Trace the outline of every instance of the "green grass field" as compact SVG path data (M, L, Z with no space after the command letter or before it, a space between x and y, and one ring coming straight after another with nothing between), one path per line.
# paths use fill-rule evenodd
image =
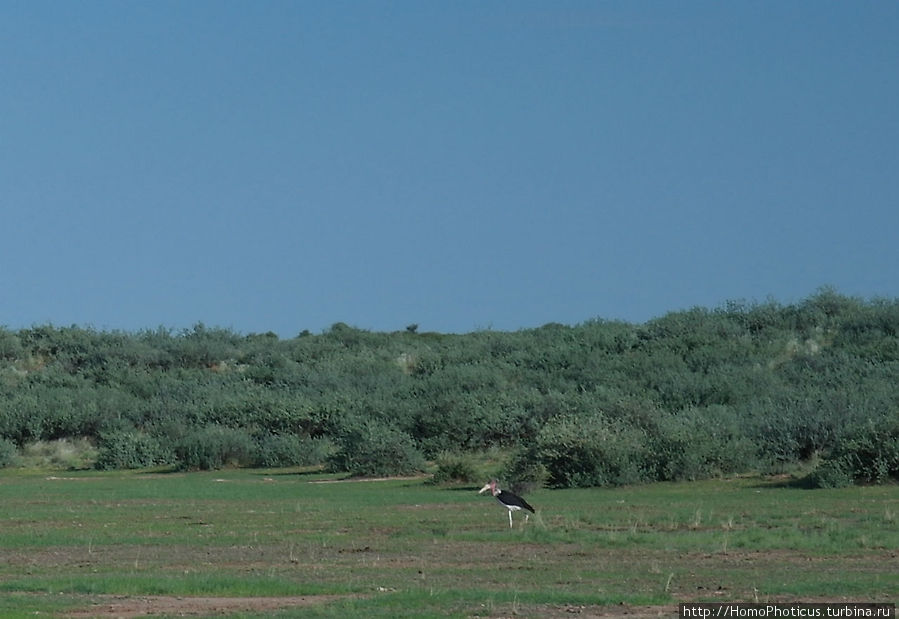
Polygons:
M0 481L0 617L123 617L151 613L155 616L328 617L365 616L552 616L674 613L681 601L895 601L899 595L899 486L853 487L837 490L804 490L770 479L748 478L590 490L539 490L527 495L539 515L510 531L506 512L492 498L476 494L478 487L450 488L429 485L422 479L375 481L337 481L324 475L290 470L233 470L202 473L1 471Z

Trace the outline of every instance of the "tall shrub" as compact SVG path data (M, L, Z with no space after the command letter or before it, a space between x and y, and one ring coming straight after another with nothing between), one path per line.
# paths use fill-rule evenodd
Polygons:
M180 468L205 470L217 469L227 466L248 466L255 460L255 443L245 430L214 425L210 425L190 432L176 443L175 452Z
M889 419L885 418L858 425L850 430L847 435L826 457L819 468L812 475L813 484L820 487L837 487L854 482L863 483L884 483L890 481L899 481L899 419Z
M338 441L338 449L329 459L329 469L337 471L345 471L358 476L383 476L412 474L421 471L424 466L424 459L409 435L375 420L363 420L344 428Z
M610 420L598 413L587 416L564 416L550 420L539 434L534 455L546 469L549 485L557 487L582 487L616 485L647 481L651 475L650 456L646 447L646 435L641 429L626 425L616 420Z
M320 464L326 460L333 447L330 440L326 438L313 438L291 434L267 434L259 439L255 463L256 466L268 467L305 466Z
M4 438L0 438L0 468L3 468L11 466L15 460L17 452L17 448L14 442Z
M173 458L172 450L166 448L154 437L138 431L121 431L103 435L98 442L98 456L95 465L97 469L132 469L148 467L170 463Z

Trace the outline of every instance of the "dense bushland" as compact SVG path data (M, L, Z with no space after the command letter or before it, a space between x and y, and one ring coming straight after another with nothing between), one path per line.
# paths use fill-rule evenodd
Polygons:
M777 471L805 462L821 463L812 479L820 485L899 480L899 300L859 300L825 289L797 304L730 302L718 308L674 312L641 325L595 319L573 327L557 324L513 332L480 331L462 335L420 333L411 328L393 333L368 332L338 322L324 333L283 340L272 334L243 335L199 324L186 331L101 332L89 328L42 326L16 331L0 328L0 465L14 462L12 447L64 438L89 438L96 447L98 468L125 468L164 465L194 468L320 464L366 476L418 471L425 460L498 446L514 453L507 475L527 477L555 486L582 486L699 478L752 470Z

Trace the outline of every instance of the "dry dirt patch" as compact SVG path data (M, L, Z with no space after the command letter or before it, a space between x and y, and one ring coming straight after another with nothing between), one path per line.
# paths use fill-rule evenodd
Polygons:
M320 604L352 596L340 595L320 595L257 597L205 597L183 596L124 596L106 595L92 597L91 606L67 612L64 616L72 618L85 617L126 619L154 615L198 616L247 612L262 612Z

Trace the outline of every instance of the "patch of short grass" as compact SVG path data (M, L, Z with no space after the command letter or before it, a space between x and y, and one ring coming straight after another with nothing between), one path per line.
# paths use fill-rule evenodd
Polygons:
M547 609L563 612L579 613L586 607L620 606L626 603L654 606L669 603L668 597L660 596L648 596L644 598L621 597L585 594L575 596L547 591L535 592L520 590L501 591L472 589L446 590L442 591L425 588L417 588L401 591L380 591L370 595L349 597L326 604L304 609L300 612L293 610L284 610L274 615L281 617L295 616L310 617L472 617L509 616L544 617Z
M6 593L0 596L0 615L5 619L32 619L36 616L54 616L72 606L72 600L64 596L41 595L19 591Z
M49 595L92 595L114 593L120 595L221 596L230 597L239 596L256 597L330 594L350 592L345 588L333 585L325 586L314 583L301 583L276 575L240 575L231 573L219 574L206 571L176 575L147 572L117 573L58 575L33 578L14 579L0 583L0 591L23 593L41 593Z
M899 513L899 486L853 487L836 490L805 490L756 477L590 490L536 490L526 496L539 511L525 526L519 514L511 531L505 510L490 497L477 494L478 485L442 487L417 479L377 481L349 480L301 469L274 471L238 470L192 473L153 471L108 472L9 470L0 470L0 598L29 599L38 610L89 595L260 596L340 594L352 596L312 608L285 610L280 616L353 616L540 615L548 609L634 605L672 605L680 601L709 600L749 601L805 598L891 600L899 595L894 553L899 544L899 531L891 514ZM9 602L6 609L18 613L16 602Z

